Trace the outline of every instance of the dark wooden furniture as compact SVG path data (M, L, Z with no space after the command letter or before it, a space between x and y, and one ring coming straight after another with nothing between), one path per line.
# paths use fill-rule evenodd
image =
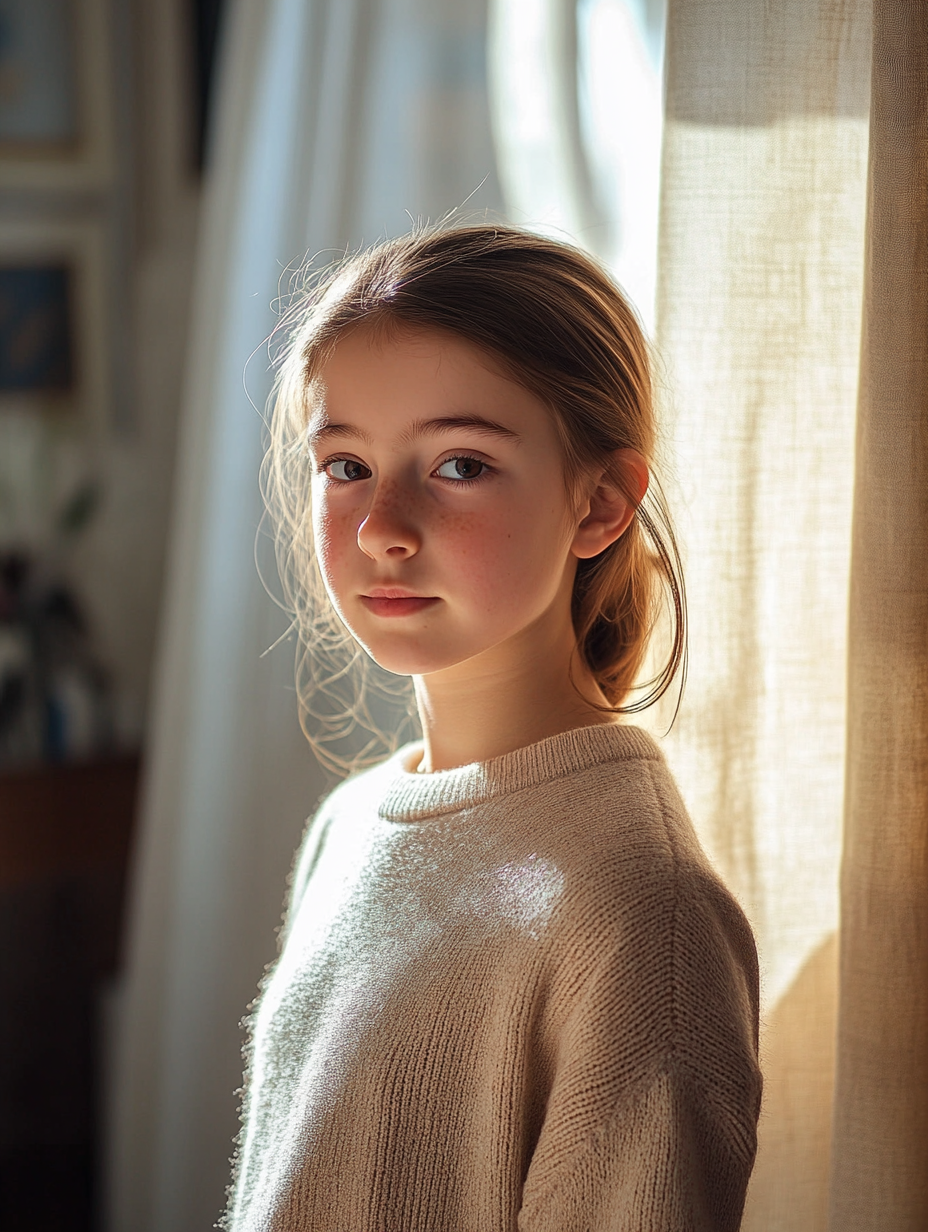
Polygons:
M92 1232L100 1225L95 1213L98 1130L98 998L101 984L117 970L122 911L139 773L138 757L127 756L86 764L12 771L0 774L0 983L5 1007L0 1015L0 1232Z

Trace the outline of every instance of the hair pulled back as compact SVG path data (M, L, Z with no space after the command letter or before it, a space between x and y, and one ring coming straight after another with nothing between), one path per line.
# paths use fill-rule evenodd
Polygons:
M306 432L315 377L342 335L360 326L444 329L490 352L512 377L551 409L562 446L568 490L578 495L591 473L603 471L634 505L639 497L614 451L630 447L645 456L653 481L625 533L597 557L578 561L572 610L579 651L615 712L637 713L662 697L685 662L685 601L679 556L664 496L654 477L656 429L648 348L636 316L616 285L595 261L574 247L513 228L487 225L440 229L421 229L352 256L309 279L284 315L277 337L282 338L264 474L266 499L276 525L278 558L286 599L300 637L297 678L304 729L325 765L342 768L348 763L330 750L358 724L376 736L351 762L356 765L382 755L383 726L376 721L369 679L351 670L363 655L338 620L325 596L311 543L310 484ZM662 609L671 616L669 647L662 665L643 683L639 682L651 637ZM399 686L382 680L378 688L398 695Z

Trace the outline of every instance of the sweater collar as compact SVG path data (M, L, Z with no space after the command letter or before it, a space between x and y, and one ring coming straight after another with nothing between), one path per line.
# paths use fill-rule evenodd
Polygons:
M410 744L399 750L384 768L388 773L386 789L379 811L381 816L391 821L419 821L469 808L603 763L633 759L656 760L662 756L654 740L639 727L617 724L600 724L567 731L493 759L423 775L415 770L423 752L421 742Z

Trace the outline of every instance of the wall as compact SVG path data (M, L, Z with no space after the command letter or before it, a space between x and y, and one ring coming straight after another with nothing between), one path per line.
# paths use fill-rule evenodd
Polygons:
M190 4L180 0L84 0L74 8L76 61L86 67L91 83L80 99L83 116L94 120L95 164L84 176L65 152L38 172L23 165L16 148L0 146L0 256L26 241L33 246L76 243L80 253L78 296L71 300L76 334L87 330L90 346L78 342L74 356L86 388L82 405L61 410L40 398L0 395L0 549L19 546L70 583L88 618L94 653L110 676L116 741L123 746L138 746L143 735L151 664L156 638L164 548L170 510L176 418L183 372L199 191L195 152ZM66 542L51 530L56 511L84 480L96 486L100 502L86 528Z

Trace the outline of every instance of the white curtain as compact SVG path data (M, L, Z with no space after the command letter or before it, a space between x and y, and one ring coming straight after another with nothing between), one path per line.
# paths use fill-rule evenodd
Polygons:
M657 245L662 116L661 79L664 30L664 0L490 0L490 96L494 136L508 215L517 224L583 246L607 264L633 302L647 330L653 333Z
M224 39L215 134L204 204L165 606L131 906L126 979L118 1002L109 1133L107 1201L110 1232L191 1232L212 1226L224 1205L242 1066L240 1020L274 949L287 872L304 820L327 787L297 726L290 643L261 658L287 624L259 583L253 555L261 508L256 479L262 451L260 414L270 384L263 341L273 328L280 280L294 259L319 252L331 255L409 228L410 216L436 219L466 201L468 213L498 202L484 82L485 18L482 0L238 0L231 5Z

